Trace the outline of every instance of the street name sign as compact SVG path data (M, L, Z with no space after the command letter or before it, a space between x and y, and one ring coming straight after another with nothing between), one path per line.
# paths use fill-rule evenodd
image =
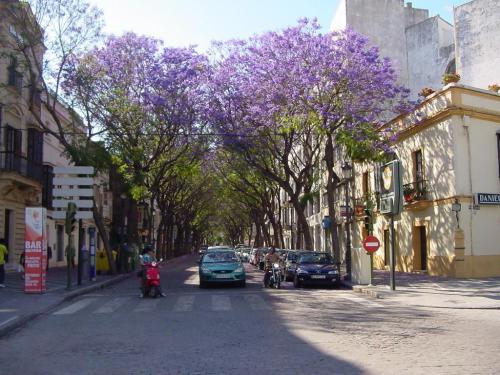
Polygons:
M477 196L476 203L482 205L500 205L500 194L488 193L477 193Z

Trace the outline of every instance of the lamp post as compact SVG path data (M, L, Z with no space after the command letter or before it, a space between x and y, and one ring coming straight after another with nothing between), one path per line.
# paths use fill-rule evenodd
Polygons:
M120 271L121 272L123 273L125 269L125 259L124 249L125 239L127 224L128 219L126 214L125 213L125 205L127 197L128 196L124 193L120 193L121 203L121 212L123 216L123 220L121 224L120 239L119 259Z
M351 243L350 222L351 212L349 202L349 182L352 176L352 167L346 160L341 167L344 179L345 202L346 208L346 221L345 225L346 231L346 251L345 260L346 266L347 280L351 280Z

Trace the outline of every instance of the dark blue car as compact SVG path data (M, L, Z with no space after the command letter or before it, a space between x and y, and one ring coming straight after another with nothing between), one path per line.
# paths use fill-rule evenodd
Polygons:
M296 288L306 285L321 285L329 287L338 287L340 283L340 276L339 271L333 261L333 259L329 253L317 252L301 252L298 257L293 281Z

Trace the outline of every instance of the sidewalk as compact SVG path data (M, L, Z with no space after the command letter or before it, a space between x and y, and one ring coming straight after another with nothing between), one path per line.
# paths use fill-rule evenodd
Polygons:
M364 293L376 298L382 298L389 301L417 307L443 308L450 309L500 309L500 277L480 279L454 279L442 277L430 276L425 274L396 272L395 278L396 290L392 291L390 287L390 275L389 271L374 270L374 286L360 285L354 285L347 281L342 281L345 286L352 287L355 292Z
M133 276L134 272L114 276L108 275L97 275L95 282L89 281L87 277L82 279L82 285L77 286L77 275L76 270L72 276L72 287L70 291L66 290L67 280L66 267L48 269L46 280L47 291L43 294L28 294L24 293L24 281L21 277L21 273L14 272L6 274L6 288L0 288L0 337L25 324L40 315L55 308L59 305L80 295L103 288L107 286Z

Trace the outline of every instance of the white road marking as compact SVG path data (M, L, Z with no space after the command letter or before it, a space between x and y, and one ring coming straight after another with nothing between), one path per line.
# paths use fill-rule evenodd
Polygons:
M15 317L12 317L1 323L0 322L0 327L1 327L14 320L18 318L18 316L13 316Z
M185 280L183 284L188 285L198 285L199 283L199 275L196 273L194 273Z
M153 300L147 299L141 301L133 311L134 312L138 313L147 312L151 312L156 309L160 301L160 299L155 299Z
M104 314L111 313L115 311L122 305L129 300L131 299L127 297L123 298L124 297L120 298L115 298L102 306L98 310L94 311L94 314Z
M271 308L267 302L260 296L255 294L250 294L248 295L244 295L244 297L245 301L249 304L251 309L255 311L260 310L270 310Z
M84 308L94 302L98 298L85 298L70 305L64 308L53 313L53 315L67 315L72 314Z
M339 298L348 300L365 306L372 307L383 307L385 306L381 304L376 302L370 301L369 299L355 296L353 295L341 295L343 296L339 296Z
M182 295L184 296L179 296L173 308L173 311L178 312L184 312L191 311L193 308L195 297L194 295Z
M231 302L229 296L225 295L212 295L212 311L228 311L232 309Z

